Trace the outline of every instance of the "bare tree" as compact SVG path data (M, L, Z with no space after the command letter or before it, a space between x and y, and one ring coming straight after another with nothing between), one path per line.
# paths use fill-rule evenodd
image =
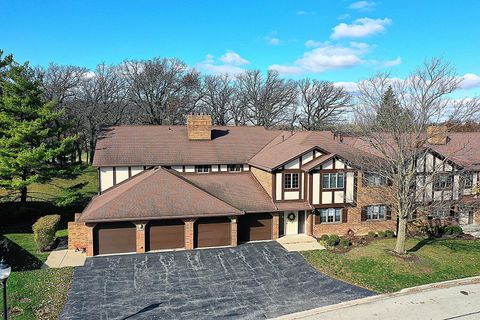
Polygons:
M47 69L42 70L43 76L43 89L47 100L57 100L60 106L61 106L66 99L73 99L84 77L88 74L88 70L85 68L68 65L64 66L51 63Z
M82 82L88 74L88 69L70 65L63 66L52 63L45 69L41 69L37 70L41 76L44 95L47 101L54 100L58 102L57 107L64 110L62 121L69 123L70 126L69 131L70 134L76 134L80 132L82 127L82 119L78 115L76 111L77 106L75 102L79 93ZM79 137L75 142L75 147L78 157L78 161L82 162L82 147L83 137ZM75 161L75 153L72 156L72 161Z
M126 82L119 67L100 64L97 67L93 76L84 79L81 86L78 100L75 104L76 117L83 119L83 134L87 143L87 150L89 150L89 161L92 162L96 143L97 135L101 125L117 125L122 123L128 103L127 97L128 91L126 86Z
M299 121L303 129L310 130L320 130L337 122L349 110L352 105L352 96L342 87L336 87L332 82L313 80L307 78L298 82L299 96L299 105L301 109L301 115Z
M234 84L228 74L223 75L207 76L204 78L202 102L203 111L212 116L213 123L217 125L226 125L234 119L238 118L231 114L236 105L237 96L235 92Z
M237 76L236 80L238 93L240 100L240 108L244 108L247 112L248 119L252 124L262 126L269 128L289 121L292 117L296 103L296 86L294 80L287 80L280 78L278 72L270 70L265 77L259 70L249 70Z
M380 160L375 163L364 161L364 170L372 169L392 182L392 189L391 199L398 216L398 231L396 245L394 251L398 254L406 254L405 244L407 227L407 219L419 211L424 210L434 204L430 201L426 206L417 198L424 188L431 187L437 173L441 171L440 167L431 169L427 178L419 185L417 176L419 163L430 147L429 142L430 136L426 134L428 126L437 126L448 120L452 123L463 123L475 117L480 111L480 102L478 98L473 99L451 100L448 96L459 87L461 80L449 64L439 59L433 59L424 64L404 80L392 79L389 74L378 74L367 80L360 82L359 87L358 105L355 112L356 120L361 131L359 137L372 154L377 155ZM388 117L382 115L383 121L378 121L377 113L381 109L385 94L390 86L396 98L397 108L386 108L391 111ZM467 145L450 152L443 161L455 158L456 154L465 151ZM401 117L398 113L399 108L404 111Z
M185 63L177 59L165 59L155 58L151 60L137 61L125 61L123 65L123 72L126 80L128 81L130 101L134 103L140 112L139 117L140 121L152 124L176 124L185 122L185 115L194 110L201 98L200 75L194 70L189 69Z

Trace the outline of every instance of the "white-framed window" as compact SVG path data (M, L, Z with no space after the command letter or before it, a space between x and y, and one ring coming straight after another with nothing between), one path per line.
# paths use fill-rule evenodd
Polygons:
M470 172L470 174L467 173L463 178L464 188L469 189L473 187L473 176Z
M384 220L386 217L386 213L387 209L385 205L374 205L370 206L367 206L366 211L366 219L369 220Z
M343 189L344 187L344 173L324 173L326 174L322 174L322 185L323 189Z
M211 170L211 165L198 165L196 166L195 167L195 172L200 173L209 173Z
M364 175L364 182L366 186L386 186L387 184L387 178L379 174L369 172L365 172Z
M299 173L284 173L284 189L289 190L295 189L299 189Z
M450 215L450 208L448 207L442 207L440 208L436 208L433 210L431 215L435 218L443 219L444 218L448 218Z
M320 209L320 222L323 223L335 223L342 222L342 208L327 208L325 209Z
M434 181L434 190L439 191L441 190L452 189L453 181L453 176L450 174L439 174L435 176Z
M228 167L228 172L241 172L242 170L242 165L238 164L229 164Z

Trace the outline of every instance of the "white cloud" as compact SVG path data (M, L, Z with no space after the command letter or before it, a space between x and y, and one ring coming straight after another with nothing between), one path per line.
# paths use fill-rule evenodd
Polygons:
M283 75L297 75L303 73L303 72L302 68L296 66L292 66L284 65L273 64L268 67L269 70L274 70L278 72Z
M375 2L369 1L358 1L356 2L352 2L354 3L350 4L349 9L353 9L358 10L367 9L375 6Z
M264 37L264 39L268 44L273 45L279 45L281 41L279 41L281 40L275 37L271 37L267 36L268 37Z
M238 54L232 51L228 51L218 59L224 64L219 64L218 61L215 61L215 57L210 54L205 55L205 60L201 62L196 65L197 68L206 72L210 74L226 74L235 75L243 72L246 70L239 66L250 64L250 62L242 57Z
M310 48L319 47L325 44L325 43L318 41L313 40L309 40L305 42L305 46Z
M462 78L463 80L460 85L460 88L463 89L469 89L477 87L480 87L480 76L473 73L466 73Z
M338 19L340 20L344 20L350 18L350 14L343 14L339 16Z
M355 82L335 82L334 85L338 87L342 87L345 88L346 91L353 93L358 91L358 84Z
M381 67L384 68L396 66L401 64L402 62L402 61L401 57L397 57L397 58L392 60L388 60L381 62Z
M268 68L276 70L282 74L298 74L307 72L314 73L320 73L328 70L346 68L352 67L363 63L362 56L369 52L369 48L365 46L361 48L349 46L334 45L326 43L323 44L315 43L318 47L304 53L302 57L298 59L291 65L272 65Z
M249 64L249 61L241 57L238 53L231 51L227 51L221 58L220 56L220 61L224 62L225 64L238 66L242 65L246 65Z
M391 19L387 18L381 19L361 18L355 20L353 24L341 23L333 28L333 32L331 36L332 39L338 39L347 37L352 38L360 38L369 36L387 31L385 27L391 24Z

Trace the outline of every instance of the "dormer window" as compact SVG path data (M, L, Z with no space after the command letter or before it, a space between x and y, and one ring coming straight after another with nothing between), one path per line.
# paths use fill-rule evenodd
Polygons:
M299 173L284 173L284 189L287 190L295 190L299 189Z
M447 190L452 189L453 180L453 176L452 176L449 174L440 174L434 177L434 190L439 191L443 190Z
M343 189L344 187L344 173L327 173L322 175L322 185L323 189Z
M195 167L195 172L198 173L209 173L211 170L211 165L198 165L196 166Z
M241 172L242 166L243 165L237 164L231 164L233 165L228 165L228 172Z

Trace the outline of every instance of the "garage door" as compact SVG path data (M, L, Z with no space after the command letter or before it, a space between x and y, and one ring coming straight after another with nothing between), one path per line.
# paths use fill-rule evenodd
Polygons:
M208 247L223 246L227 246L231 244L230 233L230 218L205 218L197 219L194 226L194 247Z
M160 250L169 249L184 248L185 237L184 236L184 229L185 229L183 221L176 219L172 220L166 220L152 221L148 223L146 230L146 236L147 250Z
M241 242L251 241L266 240L272 240L272 216L268 213L263 213L261 214L246 214L238 218L238 241Z
M124 222L120 223L105 223L97 224L94 229L94 255L103 254L121 253L136 252L136 233L135 224L128 222Z

